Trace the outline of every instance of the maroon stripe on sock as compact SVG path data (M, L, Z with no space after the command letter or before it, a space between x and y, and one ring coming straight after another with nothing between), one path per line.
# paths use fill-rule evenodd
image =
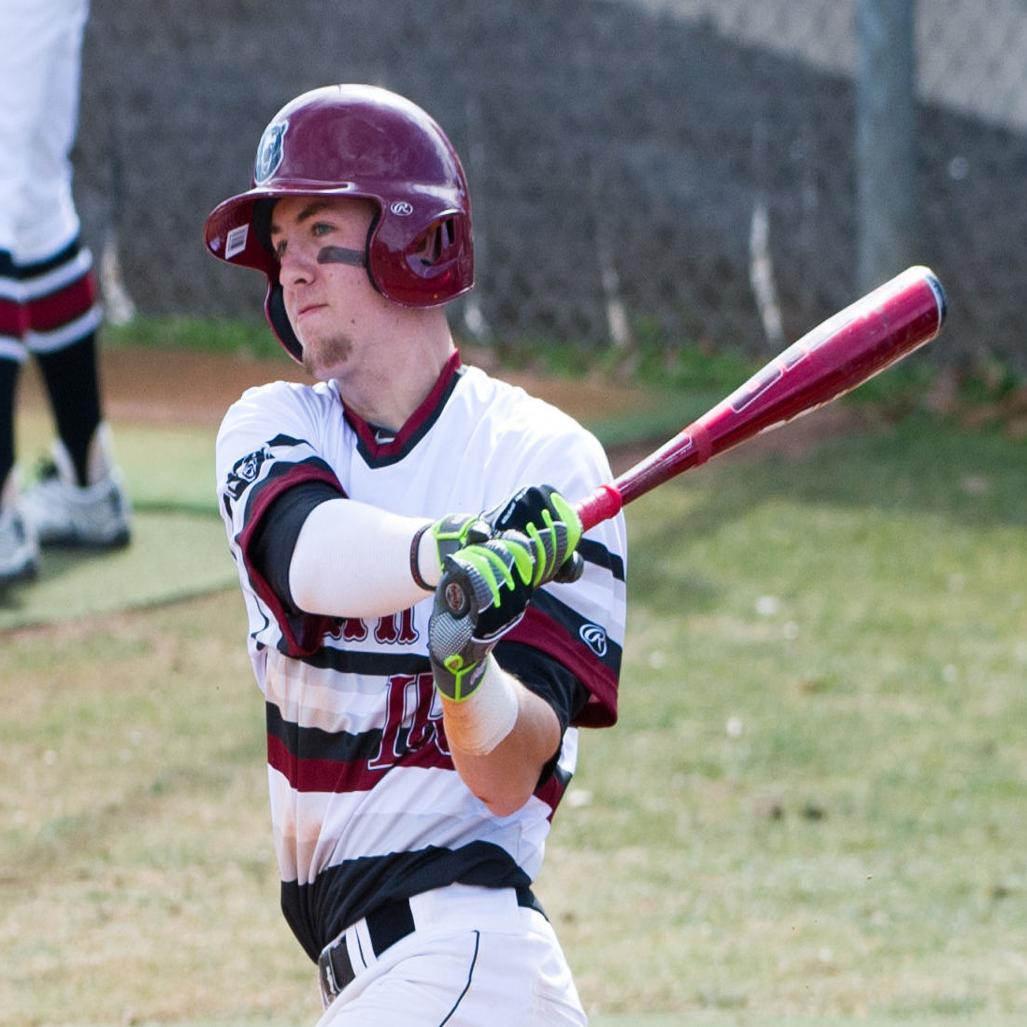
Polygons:
M27 306L29 327L34 331L43 332L52 331L60 328L88 312L95 305L97 295L94 277L88 270L84 275L47 296L39 297L30 301Z
M0 298L0 336L22 338L28 329L28 314L24 305L15 301Z

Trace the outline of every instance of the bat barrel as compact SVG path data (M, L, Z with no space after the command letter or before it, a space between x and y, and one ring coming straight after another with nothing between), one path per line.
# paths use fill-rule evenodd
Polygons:
M624 505L672 477L749 438L836 399L936 337L944 321L948 307L940 281L928 267L913 266L822 323L768 363L736 391L642 461L577 505L586 529L617 513Z

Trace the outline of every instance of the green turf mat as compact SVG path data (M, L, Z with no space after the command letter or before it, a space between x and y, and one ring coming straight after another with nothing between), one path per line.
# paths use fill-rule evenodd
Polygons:
M134 426L118 427L116 439L118 459L128 483L133 502L140 509L184 510L216 513L214 458L215 430L192 427L175 429Z
M221 521L213 516L171 511L142 511L135 517L133 542L125 549L104 553L49 548L44 550L40 575L35 581L14 586L0 592L0 629L59 622L84 616L174 600L233 585L236 577Z

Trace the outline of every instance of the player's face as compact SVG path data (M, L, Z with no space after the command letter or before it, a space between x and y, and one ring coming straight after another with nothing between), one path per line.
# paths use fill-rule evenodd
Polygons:
M361 342L385 312L388 303L372 286L362 262L374 207L370 202L353 198L305 197L286 197L275 204L270 232L271 242L280 264L279 273L287 315L303 349L303 364L310 375L321 380L343 376L347 366L357 358Z

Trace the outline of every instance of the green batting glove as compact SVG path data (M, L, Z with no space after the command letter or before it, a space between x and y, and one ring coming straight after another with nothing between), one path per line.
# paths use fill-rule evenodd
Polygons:
M468 698L480 684L486 659L497 641L521 620L532 594L536 570L532 544L526 537L515 532L507 532L484 543L471 545L447 557L443 576L436 590L433 610L429 623L429 652L436 688L448 699L458 702Z

